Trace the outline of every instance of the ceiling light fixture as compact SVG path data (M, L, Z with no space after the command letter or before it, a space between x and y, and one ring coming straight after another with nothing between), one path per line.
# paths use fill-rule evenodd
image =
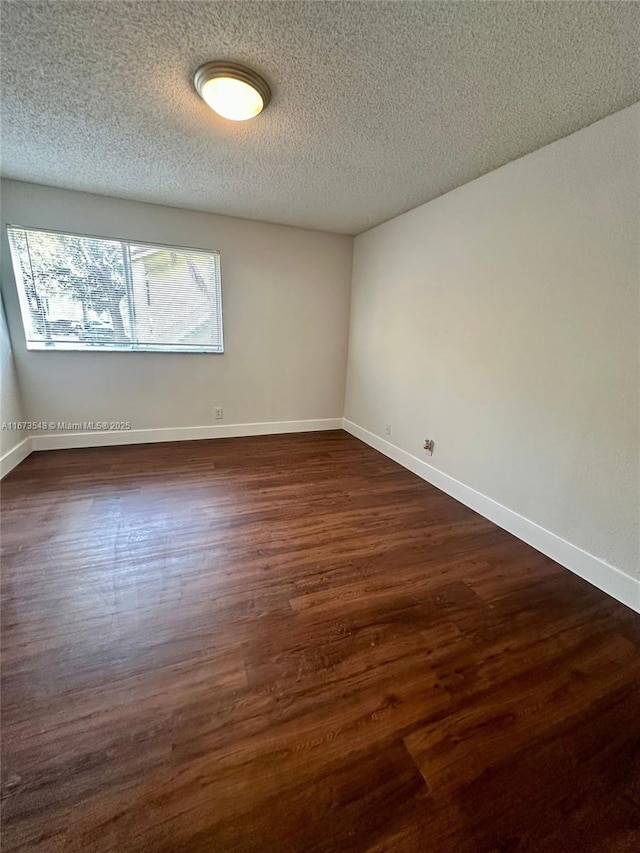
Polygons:
M236 121L242 121L255 117L267 107L271 97L270 87L262 77L250 69L235 63L215 61L204 64L196 71L194 79L195 87L202 98L216 113L225 118Z

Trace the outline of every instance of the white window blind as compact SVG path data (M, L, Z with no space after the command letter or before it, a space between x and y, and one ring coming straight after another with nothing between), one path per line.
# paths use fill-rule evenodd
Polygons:
M223 331L219 253L215 252L125 241L8 226L7 230L28 349L101 350L122 351L223 352Z

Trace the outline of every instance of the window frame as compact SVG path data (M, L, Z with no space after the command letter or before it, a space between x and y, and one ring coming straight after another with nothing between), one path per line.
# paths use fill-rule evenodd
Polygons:
M20 309L20 316L27 350L31 352L82 352L111 353L135 353L139 352L205 355L223 355L225 351L224 342L224 321L222 287L222 264L220 251L215 249L181 246L135 239L77 232L28 225L19 225L7 222L5 226L9 250L9 256ZM121 243L129 248L133 246L147 246L152 249L198 253L210 256L214 259L218 284L215 295L216 309L219 313L220 342L219 347L202 345L188 346L132 342L130 346L107 346L82 342L35 342L28 338L28 328L24 320L30 316L30 308L26 302L26 293L22 278L22 269L19 260L16 268L9 233L10 228L25 232L32 232Z

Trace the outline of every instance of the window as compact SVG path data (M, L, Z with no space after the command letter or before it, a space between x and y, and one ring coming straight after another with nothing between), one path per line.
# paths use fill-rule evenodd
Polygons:
M223 336L219 254L215 252L61 233L8 226L8 235L28 350L159 351L188 352L223 352Z

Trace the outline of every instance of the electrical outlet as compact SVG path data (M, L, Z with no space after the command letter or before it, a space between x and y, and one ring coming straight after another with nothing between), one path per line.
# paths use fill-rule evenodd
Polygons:
M431 439L425 439L424 443L423 448L428 455L432 456L434 448L434 441Z
M385 431L385 435L389 437L391 436L392 432L392 428L391 424L386 424Z
M223 417L223 408L221 407L215 407L214 410L214 418L217 419L222 419Z

